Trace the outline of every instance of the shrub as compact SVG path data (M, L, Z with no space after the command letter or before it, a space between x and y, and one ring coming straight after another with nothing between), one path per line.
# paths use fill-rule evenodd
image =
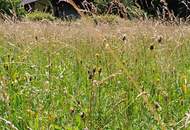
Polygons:
M23 8L20 6L21 0L0 0L0 11L4 13L5 14L9 15L13 15L19 17L23 16L25 13L24 8Z

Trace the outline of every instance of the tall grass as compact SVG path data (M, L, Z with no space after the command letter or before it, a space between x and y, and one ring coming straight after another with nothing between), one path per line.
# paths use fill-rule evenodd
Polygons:
M171 25L166 26L158 22L136 21L121 21L117 24L110 25L106 24L100 24L96 26L89 21L81 20L74 23L62 22L27 22L12 24L1 24L0 29L0 130L15 129L24 130L28 129L37 130L60 130L64 129L69 130L94 130L137 129L172 129L188 128L189 120L188 114L189 108L189 91L190 63L189 27L184 25L177 26ZM125 34L124 42L122 39Z

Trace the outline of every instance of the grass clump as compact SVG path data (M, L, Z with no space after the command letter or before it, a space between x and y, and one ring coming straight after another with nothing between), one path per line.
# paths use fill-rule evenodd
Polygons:
M34 11L36 12L32 12L26 15L26 19L33 21L38 21L47 20L51 21L55 20L55 17L48 13L43 12L39 11Z
M122 19L120 18L116 15L110 15L106 14L108 15L100 15L95 17L95 18L99 23L108 24L117 24L119 21L120 20Z

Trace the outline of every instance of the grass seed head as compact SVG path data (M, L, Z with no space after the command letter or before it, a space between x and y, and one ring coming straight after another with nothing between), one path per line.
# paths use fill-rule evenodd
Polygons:
M93 71L88 71L88 79L91 80L93 79L94 75Z
M83 120L85 118L85 114L86 113L82 112L81 111L80 116Z
M73 107L71 107L70 110L70 114L74 114L75 111Z
M110 47L108 43L105 45L105 49L109 49L109 47Z
M95 55L98 60L100 58L100 54L96 53L96 55Z
M35 40L38 41L38 36L35 36Z
M154 50L154 45L151 45L150 48L150 50Z
M124 43L127 43L127 38L126 34L124 34L122 40Z
M102 71L102 68L100 67L98 67L98 74L100 75Z
M94 69L88 71L89 78L91 81L94 77L96 72L96 67L92 68Z
M163 36L161 35L157 35L153 38L155 38L155 42L162 43L163 40Z

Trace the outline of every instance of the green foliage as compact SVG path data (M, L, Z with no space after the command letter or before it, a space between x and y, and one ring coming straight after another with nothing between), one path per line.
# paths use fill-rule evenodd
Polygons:
M56 18L55 17L48 13L37 11L30 13L26 15L26 18L32 21L36 21L47 20L52 21Z
M25 11L24 10L20 5L21 0L0 0L0 8L1 12L5 13L9 15L17 15L15 16L19 17L25 14Z
M122 0L121 2L123 3L127 10L127 14L129 19L142 17L143 15L144 17L145 13L143 10L136 6L137 5L134 0ZM105 15L108 2L112 1L110 0L95 0L95 4L98 8L99 13Z
M5 12L9 14L10 14L10 9L12 8L10 2L6 0L0 0L0 10Z

